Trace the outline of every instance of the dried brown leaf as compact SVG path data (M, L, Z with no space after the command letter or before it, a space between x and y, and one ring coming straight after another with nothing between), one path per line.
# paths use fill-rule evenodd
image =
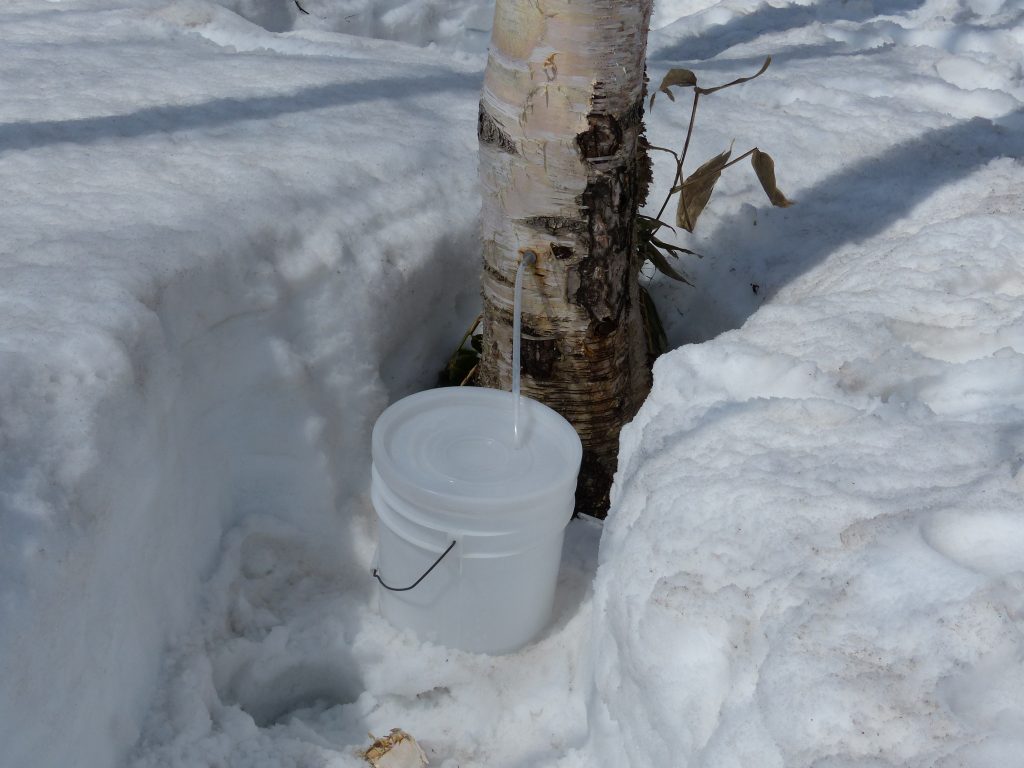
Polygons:
M731 155L731 147L705 163L686 179L678 190L680 196L677 208L676 221L677 225L684 228L689 232L693 232L698 218L706 206L723 169Z
M773 205L779 207L787 207L793 204L777 186L773 159L766 153L755 148L752 153L751 161L759 182Z
M690 70L679 68L673 68L668 71L663 79L656 92L651 96L649 108L653 108L653 105L657 92L663 92L674 102L675 97L670 88L674 86L688 87L697 85L697 79L695 73Z

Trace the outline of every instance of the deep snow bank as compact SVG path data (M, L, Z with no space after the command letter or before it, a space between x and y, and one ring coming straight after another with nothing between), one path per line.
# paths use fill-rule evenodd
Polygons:
M439 358L473 313L475 101L478 79L411 47L381 55L371 43L349 52L337 43L295 56L267 51L245 54L209 41L214 29L258 51L278 40L214 5L153 3L108 10L105 4L14 2L0 10L0 78L7 84L0 127L0 271L0 309L4 330L0 348L0 729L3 766L110 765L135 740L156 684L161 648L193 615L201 582L213 566L223 530L245 516L265 511L345 550L337 508L365 480L369 424L391 398L430 381Z
M791 11L802 29L782 41L772 34L740 46L757 27L756 19L730 16L719 6L722 36L696 37L694 47L746 63L773 49L781 55L762 83L702 104L710 153L728 145L729 129L776 153L781 184L799 203L784 212L738 202L759 193L739 177L732 182L733 203L713 211L692 246L709 256L695 267L702 289L666 313L676 338L718 338L666 354L656 365L654 390L635 421L624 431L613 506L603 537L594 603L594 686L590 706L591 747L605 765L798 766L991 766L1016 764L1024 744L1024 469L1024 237L1023 86L1007 54L1024 29L1019 7L996 3L961 27L948 22L967 6L934 3L925 11L855 26L840 20L803 26L803 11ZM888 52L809 48L830 40L892 47Z

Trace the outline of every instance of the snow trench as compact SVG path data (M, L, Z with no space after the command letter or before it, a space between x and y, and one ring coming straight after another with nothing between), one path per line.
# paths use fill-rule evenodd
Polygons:
M115 764L116 753L135 741L155 688L163 644L188 626L201 587L216 562L223 533L244 519L263 515L294 526L323 542L338 561L359 561L339 512L368 474L369 431L375 416L391 399L426 385L476 302L468 280L437 281L427 273L442 263L450 277L457 276L476 239L471 226L425 241L390 243L392 249L414 248L422 253L412 268L343 258L296 276L283 273L307 240L266 232L203 267L171 278L134 306L132 334L116 339L92 333L75 341L75 354L93 354L79 366L103 378L84 445L38 446L42 449L83 453L73 471L66 456L54 456L52 474L36 476L33 488L62 494L53 500L16 488L13 513L23 512L24 530L6 529L4 572L28 589L10 592L4 603L5 659L20 661L3 675L12 700L36 717L40 727L18 730L3 741L11 765L60 765L89 757L83 765ZM62 378L76 375L66 366L49 374L49 397L64 397ZM420 321L441 306L449 307L450 317L423 329ZM274 718L266 702L249 705L257 722ZM352 305L378 296L378 312L351 311ZM23 375L37 379L46 373L29 369ZM388 297L403 296L400 312Z
M352 539L369 518L356 497L367 482L370 425L388 401L432 383L438 365L479 306L474 276L476 196L468 146L474 144L476 78L410 47L389 60L343 53L335 43L318 56L277 54L259 46L278 39L205 3L145 3L116 8L84 0L59 4L15 2L0 9L0 77L14 83L33 73L32 87L11 91L0 130L0 232L0 312L5 319L0 351L0 760L4 766L118 765L136 743L157 744L168 717L144 725L173 677L176 648L186 648L223 557L225 534L247 519L302 532L365 581L371 538ZM220 681L223 698L267 723L296 701L256 701L245 685ZM217 28L257 50L248 54L204 36ZM429 158L407 149L408 131L436 144ZM348 677L326 686L342 699L360 694Z

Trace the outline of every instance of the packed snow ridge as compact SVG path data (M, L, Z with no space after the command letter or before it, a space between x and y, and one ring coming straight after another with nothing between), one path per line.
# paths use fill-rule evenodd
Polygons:
M671 66L688 66L709 84L752 73L769 53L774 65L756 82L702 99L691 155L697 164L735 142L771 152L792 208L771 209L748 168L729 169L688 247L706 256L690 264L697 290L650 279L675 350L657 361L653 393L624 435L609 520L570 523L553 623L534 645L501 658L450 651L393 629L377 615L369 572L376 539L368 491L370 425L388 402L432 384L435 369L478 309L476 114L491 9L465 0L302 0L301 5L269 0L8 0L0 10L0 323L0 766L358 766L367 731L409 730L439 766L946 766L1014 766L1024 748L1024 166L1024 11L1015 0L889 0L770 4L753 0L667 0L657 5L648 55L652 80ZM653 144L679 147L690 110L664 100L648 117ZM659 165L652 201L666 192L672 171Z

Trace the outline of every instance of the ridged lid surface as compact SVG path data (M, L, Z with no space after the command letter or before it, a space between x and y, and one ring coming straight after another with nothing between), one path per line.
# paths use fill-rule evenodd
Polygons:
M566 497L573 495L582 455L581 441L572 426L553 410L525 396L520 399L520 443L515 446L513 424L514 400L510 392L474 387L450 387L418 393L394 403L380 416L373 430L372 450L374 465L381 478L394 493L413 504L473 514L498 514L513 509L529 515L531 505L564 507Z

